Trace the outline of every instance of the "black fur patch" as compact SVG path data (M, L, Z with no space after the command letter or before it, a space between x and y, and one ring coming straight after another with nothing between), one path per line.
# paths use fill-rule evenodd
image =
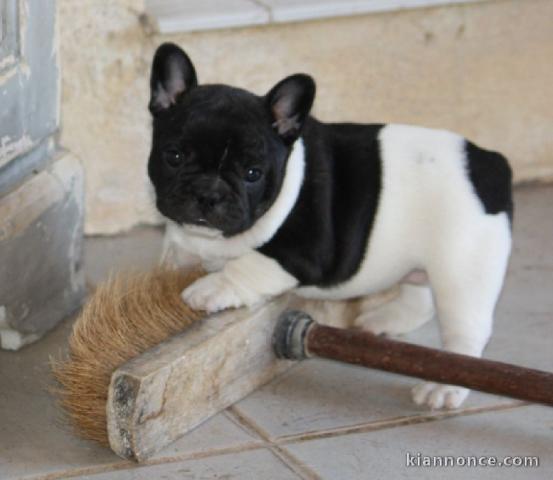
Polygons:
M499 153L485 150L467 141L466 143L467 165L470 180L487 214L494 214L502 212L506 212L511 222L513 218L513 205L511 189L512 183L512 174L511 169L506 159Z
M275 259L303 285L332 286L347 280L356 273L362 262L378 204L381 188L381 164L378 134L383 125L323 124L310 117L306 122L302 135L304 141L306 157L305 179L296 205L285 222L270 241L258 250L264 254Z

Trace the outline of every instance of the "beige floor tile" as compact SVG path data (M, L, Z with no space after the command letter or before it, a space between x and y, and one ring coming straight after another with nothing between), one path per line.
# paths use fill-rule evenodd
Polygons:
M42 340L17 352L0 351L0 479L4 480L20 478L29 475L43 474L85 466L118 463L122 462L111 451L82 440L73 435L70 427L63 420L53 398L46 389L51 383L50 371L48 363L49 355L59 353L64 347L66 338L70 329L71 321L66 321Z
M197 480L203 479L238 480L292 480L302 478L269 451L265 449L257 450L183 461L152 466L147 466L121 471L113 471L101 474L79 477L83 480Z
M162 228L140 227L132 230L129 234L115 237L90 237L85 240L84 261L86 280L89 285L94 285L108 276L110 272L117 272L131 270L143 270L151 268L157 264L160 256L163 233Z
M500 480L523 479L542 479L553 478L553 410L546 407L531 406L458 417L422 424L310 441L289 445L284 447L304 464L317 473L324 480L346 479L351 480L363 480L371 478L414 479L496 479ZM539 468L507 467L407 467L407 453L414 455L438 456L442 455L459 456L494 456L501 460L506 456L539 456Z
M220 413L159 452L152 457L153 461L184 456L203 455L229 448L244 449L260 446L263 442L257 437L249 434L243 429L236 425L236 423L228 419L224 413Z
M273 439L303 433L385 421L405 422L405 417L425 417L433 413L428 408L415 406L411 401L410 390L418 381L409 378L336 363L324 360L310 360L283 377L257 391L236 405L236 409L243 415L254 422ZM473 392L463 409L511 403L511 400Z

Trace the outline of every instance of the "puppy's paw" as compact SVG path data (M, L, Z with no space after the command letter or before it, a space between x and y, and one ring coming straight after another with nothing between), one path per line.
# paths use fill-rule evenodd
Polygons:
M354 324L357 327L375 334L376 335L388 335L390 336L406 334L418 328L432 317L432 313L423 313L408 309L403 304L393 301L370 311L364 312L355 319Z
M382 307L374 311L366 312L358 316L354 321L354 325L358 328L362 329L377 335L384 335L391 336L404 334L409 332L413 329L409 320L405 321L402 317L391 315L387 308Z
M200 278L183 290L181 296L185 303L197 310L204 310L209 313L216 312L228 308L244 306L244 302L234 286L227 280L222 272L215 272Z
M383 334L388 335L400 335L408 333L416 329L432 318L434 314L434 307L431 292L429 288L425 286L401 285L399 295L390 301L374 308L363 309L361 313L354 322L354 325L377 335Z
M439 384L430 382L425 382L415 386L412 390L412 397L414 402L418 405L426 405L433 409L455 409L460 407L471 391L467 388L450 385Z

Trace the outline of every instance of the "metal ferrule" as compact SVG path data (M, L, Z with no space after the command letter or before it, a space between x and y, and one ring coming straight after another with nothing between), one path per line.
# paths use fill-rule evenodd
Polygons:
M305 312L296 310L290 310L282 313L277 323L273 336L273 348L276 355L279 358L295 360L301 360L308 357L305 342L306 336L310 326L316 322Z

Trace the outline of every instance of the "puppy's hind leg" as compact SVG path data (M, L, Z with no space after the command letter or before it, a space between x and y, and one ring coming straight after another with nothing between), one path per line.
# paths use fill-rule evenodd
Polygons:
M443 349L457 353L480 357L491 335L494 309L502 287L510 249L510 232L507 220L502 223L499 215L489 227L482 230L478 236L465 240L464 244L446 254L442 259L438 254L428 271L436 302ZM458 408L470 393L468 389L455 386L430 383L426 382L416 386L412 393L415 404L426 404L432 408Z
M396 298L375 308L371 308L370 302L372 298L368 297L368 303L365 307L362 302L360 308L361 312L354 322L354 326L358 327L376 334L399 335L407 333L419 327L431 319L434 315L434 307L432 293L428 285L414 285L402 282L399 286L399 293Z

